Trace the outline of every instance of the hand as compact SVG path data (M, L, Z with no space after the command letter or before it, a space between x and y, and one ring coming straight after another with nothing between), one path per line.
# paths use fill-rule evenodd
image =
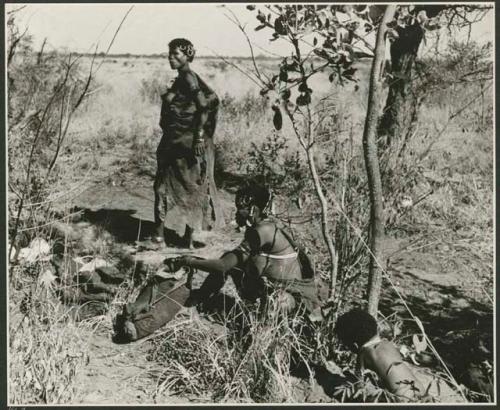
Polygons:
M203 156L204 152L205 144L204 140L198 140L194 142L193 149L196 156Z
M184 266L189 266L190 261L190 257L186 256L182 256L178 257L170 258L165 259L163 263L166 265L167 270L171 272L175 272L182 268Z
M190 307L195 306L201 311L202 311L206 310L205 305L207 301L207 296L202 293L200 289L191 289L191 291L188 300L184 303L187 303L184 305Z

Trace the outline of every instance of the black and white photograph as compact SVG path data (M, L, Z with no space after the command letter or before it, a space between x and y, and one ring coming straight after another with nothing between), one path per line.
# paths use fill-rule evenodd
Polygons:
M336 3L4 3L5 193L6 406L272 405L444 405L496 404L495 153L495 2Z

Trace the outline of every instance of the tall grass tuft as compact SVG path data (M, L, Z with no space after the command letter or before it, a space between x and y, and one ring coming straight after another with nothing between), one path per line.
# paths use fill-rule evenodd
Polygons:
M16 404L54 404L71 403L77 392L78 388L75 382L75 376L87 363L89 359L88 344L88 336L93 330L93 326L87 322L76 322L74 318L75 310L61 304L48 288L40 284L32 287L24 296L21 305L21 312L13 312L12 306L9 324L9 355L10 359L9 376L9 402ZM19 297L19 292L15 293L11 298Z
M295 366L299 363L305 364L313 355L312 347L305 340L304 320L300 314L287 315L272 297L267 305L245 306L241 300L225 315L222 324L217 327L200 318L168 324L164 335L155 341L156 346L151 352L150 359L162 363L164 369L158 380L156 392L157 396L190 395L208 397L213 402L250 402L283 403L296 401L296 393L293 388L294 380L291 376L291 366Z

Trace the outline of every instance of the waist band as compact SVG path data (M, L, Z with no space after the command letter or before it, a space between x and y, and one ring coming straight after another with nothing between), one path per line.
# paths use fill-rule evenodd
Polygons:
M280 260L296 258L298 255L297 251L292 253L281 255L276 255L265 253L259 253L259 256L263 256L272 259L276 259Z

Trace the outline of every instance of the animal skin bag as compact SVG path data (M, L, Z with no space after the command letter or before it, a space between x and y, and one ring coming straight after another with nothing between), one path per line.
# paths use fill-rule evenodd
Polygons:
M173 274L161 276L157 275L152 278L141 291L135 301L124 306L121 314L117 315L114 321L115 341L124 343L140 339L151 334L174 318L178 311L185 306L191 293L190 288L191 272L183 270L181 270Z

